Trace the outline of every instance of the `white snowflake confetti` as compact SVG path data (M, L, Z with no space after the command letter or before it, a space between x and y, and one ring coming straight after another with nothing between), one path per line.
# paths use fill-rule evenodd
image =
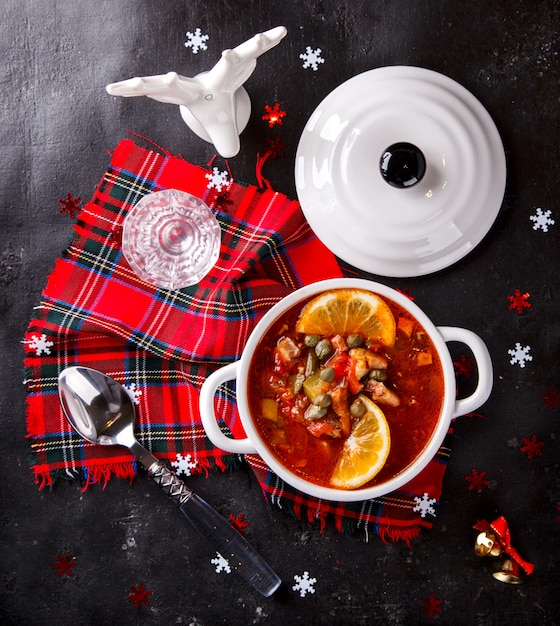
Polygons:
M221 192L223 187L227 186L231 181L228 175L228 172L224 171L220 172L217 167L213 167L212 173L205 174L205 178L209 180L207 187L210 188L215 188L219 192Z
M198 466L197 460L193 460L190 453L185 456L179 453L176 454L177 459L176 461L172 461L171 464L175 469L178 474L183 474L186 476L191 476L192 472L190 471Z
M518 341L514 348L508 350L508 354L512 357L509 362L513 365L518 364L521 368L525 368L526 362L534 360L533 358L529 353L532 347L528 346L522 346Z
M314 584L318 581L315 577L311 578L308 571L304 571L303 576L295 575L294 576L295 583L292 588L295 591L299 591L301 597L305 597L306 593L314 594L315 592Z
M544 232L548 232L550 226L555 225L555 220L550 216L552 215L551 210L547 210L543 212L541 208L537 208L535 214L530 216L531 221L533 221L533 230L541 230Z
M314 50L309 46L307 45L305 53L302 53L298 56L304 61L303 66L304 70L310 67L315 71L319 70L318 69L318 65L324 63L325 59L321 55L322 51L319 47Z
M435 510L433 506L438 500L428 497L428 493L424 493L422 497L416 496L414 500L416 504L413 509L414 512L420 512L421 517L425 518L427 514L435 515Z
M184 42L184 46L192 49L192 53L197 54L199 50L207 50L207 46L205 42L209 39L209 35L202 33L200 28L196 28L194 32L187 31L186 33L187 41Z
M124 386L127 393L131 399L134 404L139 405L140 397L142 394L142 390L138 389L137 385L134 382Z
M41 334L39 338L35 335L32 335L31 340L26 341L24 342L30 349L35 351L36 356L40 356L42 354L50 355L51 353L50 347L54 346L54 342L47 340L46 334Z
M226 559L218 552L216 552L216 557L211 560L211 564L215 565L215 569L216 573L224 572L228 574L231 573L231 568L227 559Z

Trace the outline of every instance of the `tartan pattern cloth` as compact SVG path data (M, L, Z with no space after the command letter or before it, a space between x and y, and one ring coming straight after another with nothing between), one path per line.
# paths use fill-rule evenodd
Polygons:
M58 398L58 374L67 366L79 364L101 370L125 385L136 405L138 440L157 456L187 474L238 465L242 459L215 448L206 437L200 421L198 402L199 390L208 373L240 356L250 332L268 309L291 291L307 283L343 275L335 258L312 233L297 202L271 190L263 190L228 179L218 186L212 183L212 173L182 159L143 148L128 139L118 145L91 201L86 203L78 217L73 241L56 263L24 337L27 398L27 426L33 454L31 464L37 482L42 488L61 478L79 478L87 486L116 476L131 479L137 472L136 460L125 448L92 445L74 433L64 417ZM218 264L197 285L179 290L159 289L138 279L121 253L122 223L128 211L146 194L168 188L183 190L203 199L217 217L223 235ZM324 526L331 517L340 531L378 534L384 539L411 539L433 525L449 451L446 442L426 469L404 488L383 498L357 503L336 503L317 500L297 492L272 473L257 455L246 455L267 499L279 507ZM233 436L244 436L235 405L234 384L219 388L216 410Z

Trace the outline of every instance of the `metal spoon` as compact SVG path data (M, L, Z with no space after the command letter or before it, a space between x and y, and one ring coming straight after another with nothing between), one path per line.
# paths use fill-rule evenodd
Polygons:
M245 580L266 597L270 596L279 587L281 580L265 561L243 537L216 511L190 489L136 440L133 429L135 418L134 406L125 388L115 380L96 370L80 366L64 368L59 377L59 397L66 417L77 433L90 442L103 445L121 445L127 447L142 463L149 475L178 506L180 510L199 533Z

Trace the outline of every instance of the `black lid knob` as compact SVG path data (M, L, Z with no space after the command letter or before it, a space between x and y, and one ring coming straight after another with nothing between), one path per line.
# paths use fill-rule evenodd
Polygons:
M418 183L424 175L426 170L426 161L424 156L420 149L412 144L405 142L398 142L388 147L383 153L380 160L380 171L385 181L392 186L398 188L406 188L411 187Z

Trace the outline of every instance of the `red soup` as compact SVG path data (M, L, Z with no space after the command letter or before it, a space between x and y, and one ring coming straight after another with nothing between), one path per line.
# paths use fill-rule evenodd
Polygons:
M391 445L386 463L376 476L361 487L368 487L391 479L407 468L424 449L436 427L443 401L444 386L442 368L435 346L422 326L402 306L384 297L396 321L396 337L393 347L369 343L358 335L306 335L295 331L297 321L306 301L287 310L265 333L255 351L250 365L247 390L251 415L264 442L280 463L309 482L328 487L330 478L352 426L360 418L355 403L359 394L366 394L382 409L390 429Z

